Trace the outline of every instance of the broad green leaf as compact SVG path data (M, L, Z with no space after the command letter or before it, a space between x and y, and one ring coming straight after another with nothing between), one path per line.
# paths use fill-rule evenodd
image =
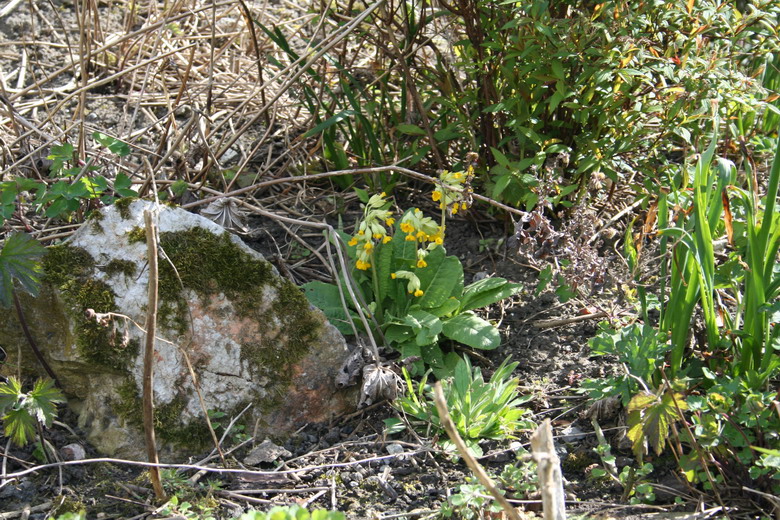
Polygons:
M500 343L500 336L497 330L489 323L470 312L467 312L453 317L443 322L443 334L447 337L453 340L473 348L487 350L495 349Z
M0 306L9 307L12 301L12 293L14 286L14 281L18 281L24 290L37 297L40 282L41 268L39 260L45 252L45 248L28 234L22 233L14 233L7 238L0 253Z
M427 134L424 129L416 125L410 124L400 124L395 127L400 133L410 135L414 135L423 136Z
M313 281L303 285L302 287L306 296L311 304L323 311L328 320L343 334L348 335L353 335L354 331L351 325L341 300L338 287L334 284L330 284L319 281ZM350 310L350 314L354 319L354 314Z
M384 332L385 339L392 344L399 344L408 342L414 338L414 331L408 325L390 324Z
M377 302L383 302L388 295L390 286L392 282L391 274L393 271L393 254L394 246L392 242L378 245L374 257L375 263L374 267L377 278L378 290L379 294L375 295Z
M128 144L121 140L99 132L95 132L91 135L96 141L107 148L113 153L121 157L127 156L132 152Z
M511 283L502 278L493 277L483 279L473 283L465 288L461 299L460 310L463 311L482 308L497 302L518 293L522 288L522 284Z
M429 309L439 307L452 295L459 296L463 285L463 269L459 260L453 256L445 256L444 249L440 247L433 250L426 259L428 266L424 268L415 270L415 274L419 277L423 294L416 302L423 308Z
M438 307L426 309L429 312L439 317L443 317L451 314L458 310L460 303L455 297L450 297L440 306Z
M413 329L416 334L416 340L419 346L427 345L435 341L442 330L442 324L437 316L421 310L412 310L405 318L406 323Z
M402 432L406 429L406 425L400 418L396 417L391 417L383 420L385 427L385 434L391 435Z
M119 173L116 177L114 184L114 190L119 196L124 197L137 197L138 193L134 190L131 189L132 181L127 175L123 173Z

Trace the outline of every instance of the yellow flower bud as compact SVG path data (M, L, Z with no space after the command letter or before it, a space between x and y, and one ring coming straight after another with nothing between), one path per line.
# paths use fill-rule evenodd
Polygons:
M352 237L352 238L348 243L349 246L356 246L358 242L358 241L356 237Z
M417 262L417 268L423 268L427 267L428 264L426 263L424 259L419 259Z
M414 291L414 295L415 297L419 297L423 295L424 293L425 292L420 289L416 289L418 290Z
M382 243L385 244L389 242L392 238L391 236L387 235L382 239Z

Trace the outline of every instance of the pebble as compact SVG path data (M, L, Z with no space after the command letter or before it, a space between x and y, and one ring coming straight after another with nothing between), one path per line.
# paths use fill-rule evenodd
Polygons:
M389 454L394 455L398 455L404 452L404 447L398 444L392 443L386 446L386 450Z
M572 443L585 438L587 434L584 431L577 427L572 425L569 425L561 431L561 438L564 442L568 443Z

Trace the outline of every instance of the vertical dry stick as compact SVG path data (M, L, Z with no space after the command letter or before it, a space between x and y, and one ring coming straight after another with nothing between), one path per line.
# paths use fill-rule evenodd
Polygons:
M148 302L144 359L143 388L143 420L148 461L155 464L159 463L156 447L154 425L153 378L154 341L156 330L158 295L158 276L156 227L153 221L151 211L144 210L148 256L149 281L148 290ZM164 499L165 495L160 478L159 467L149 467L150 478L156 497L160 500Z
M534 459L537 463L538 477L542 495L544 520L565 520L566 516L562 474L560 466L560 461L556 453L553 441L551 424L549 419L545 419L541 426L535 431L531 438L532 454Z
M455 444L459 452L472 472L483 486L487 489L503 508L507 516L511 520L521 520L517 511L500 492L483 468L473 456L457 431L448 411L440 382L436 382L434 387L435 403L439 414L440 420L450 438Z

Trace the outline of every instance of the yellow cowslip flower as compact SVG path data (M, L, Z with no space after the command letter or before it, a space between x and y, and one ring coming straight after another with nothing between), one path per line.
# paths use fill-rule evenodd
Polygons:
M424 231L420 230L421 231L418 231L416 235L417 239L421 241L425 240L427 235Z
M366 270L370 268L371 267L370 263L362 261L363 260L357 260L356 265L356 267L360 270Z
M417 262L417 268L423 268L427 267L428 264L427 263L424 259L419 259Z
M432 200L434 201L438 201L440 200L442 195L440 191L438 190L434 190L432 193Z
M388 243L392 238L391 236L387 235L383 237L382 242L384 244Z
M380 233L374 233L373 236L373 238L378 240L379 239L383 238L384 235Z
M466 202L462 202L461 207L462 210L467 210L468 208L468 204Z
M407 234L405 240L408 241L416 241L416 239L414 235L410 234Z
M414 291L414 295L415 297L419 297L423 295L424 293L425 292L420 289L416 289L418 290Z
M394 225L395 221L395 219L391 217L385 220L386 225L389 227Z
M396 279L397 277L396 273L391 273L391 279Z
M456 204L452 206L451 212L453 215L457 214L458 210L458 205Z
M403 232L406 233L410 233L414 232L414 227L411 223L407 222L403 222L400 227Z
M370 241L366 241L364 245L363 244L363 249L367 250L365 251L371 251L369 250L373 249L373 243Z
M358 235L363 236L364 234L364 232L361 228L358 232Z
M356 237L352 237L352 238L348 243L349 246L356 246L358 242L358 241Z
M441 236L436 236L434 240L437 245L441 245L443 244L443 240Z

